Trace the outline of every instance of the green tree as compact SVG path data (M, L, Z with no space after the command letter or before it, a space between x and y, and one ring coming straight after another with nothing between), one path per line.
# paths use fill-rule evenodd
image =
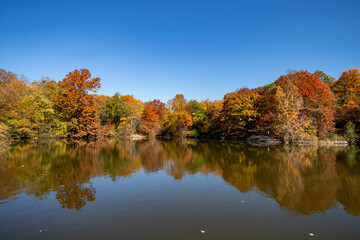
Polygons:
M358 136L356 134L356 128L355 124L350 121L345 125L344 130L344 136L351 144L355 144L358 138Z
M121 121L125 118L129 117L131 113L131 109L128 103L123 100L121 95L119 94L121 93L116 93L114 96L108 99L103 107L103 111L101 115L102 122L106 124L107 123L113 124L115 127L115 129L117 129Z
M193 123L191 127L193 131L194 134L198 135L203 133L207 133L208 130L211 123L210 116L208 109L206 109L206 105L205 103L201 103L195 100L192 100L187 103L186 109L191 115L193 119Z
M191 100L187 103L186 108L186 110L191 114L195 113L204 109L204 106L202 104L195 100Z
M324 73L324 72L320 70L317 70L313 73L316 75L325 83L326 83L330 85L335 79L335 78Z

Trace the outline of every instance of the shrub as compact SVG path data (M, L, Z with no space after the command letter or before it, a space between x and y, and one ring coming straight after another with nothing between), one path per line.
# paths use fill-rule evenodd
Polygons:
M347 123L344 128L344 137L350 142L348 143L355 144L358 138L358 136L356 134L355 124L350 121L348 122Z

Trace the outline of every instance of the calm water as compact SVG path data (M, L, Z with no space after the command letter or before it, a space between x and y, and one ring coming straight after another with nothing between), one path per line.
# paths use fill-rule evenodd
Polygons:
M128 142L115 140L103 140L95 142L71 142L21 143L8 150L0 150L0 239L172 239L360 239L360 153L356 148L344 147L329 148L323 147L294 147L284 146L258 147L239 142L195 141L185 140Z

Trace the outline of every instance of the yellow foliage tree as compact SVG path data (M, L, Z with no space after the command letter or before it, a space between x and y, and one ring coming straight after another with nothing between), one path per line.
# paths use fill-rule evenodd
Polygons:
M272 114L274 119L274 133L282 137L286 141L293 140L297 136L304 133L304 131L301 119L300 118L301 111L303 108L303 101L302 97L299 93L297 87L288 80L283 86L277 86L275 89L274 100L275 100L274 104L275 108Z
M121 101L122 100L128 104L130 108L130 114L126 117L122 119L120 125L119 124L119 129L122 134L131 134L135 133L138 128L141 121L141 116L144 109L144 103L141 101L134 98L133 95L125 95L121 97Z
M172 135L184 136L186 133L189 127L192 125L193 121L192 116L186 110L187 102L186 100L182 94L177 94L174 98L168 101L167 108L165 126L166 131Z
M234 131L243 131L247 127L251 127L251 125L260 115L258 109L256 105L259 99L260 99L260 95L256 91L250 90L247 88L243 88L235 92L226 94L224 98L223 106L220 115L221 128L227 134Z

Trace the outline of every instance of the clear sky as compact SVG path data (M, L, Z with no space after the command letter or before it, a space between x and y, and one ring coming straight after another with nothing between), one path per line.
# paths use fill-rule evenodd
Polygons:
M254 0L147 0L91 1L59 0L31 1L1 0L0 9L0 68L24 75L30 80L37 80L44 76L49 76L58 81L73 69L88 68L95 78L100 76L102 85L100 94L112 95L116 92L131 94L143 101L157 98L164 101L174 97L176 93L183 93L187 99L222 99L225 94L243 86L253 88L267 84L275 80L289 69L314 71L319 69L337 78L344 70L360 67L360 1L302 0L298 1Z

